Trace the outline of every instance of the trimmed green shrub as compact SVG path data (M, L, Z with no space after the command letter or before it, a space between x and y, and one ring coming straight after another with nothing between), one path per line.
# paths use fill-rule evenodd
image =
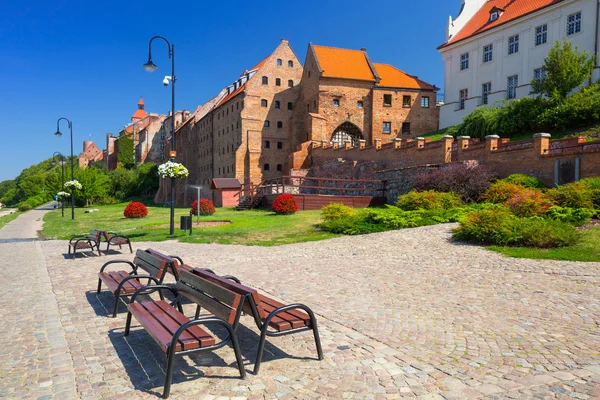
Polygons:
M580 182L575 182L570 184L551 189L547 191L547 196L557 205L564 207L594 209L594 203L593 201L595 193L584 184Z
M505 202L514 196L522 192L524 189L522 186L502 180L499 180L492 184L488 190L481 196L480 200L487 202L496 204Z
M552 206L552 202L548 200L540 190L530 189L524 189L516 194L505 202L505 203L515 215L522 217L526 217L539 216L545 214L548 209Z
M577 230L567 223L555 220L537 217L532 218L525 218L521 219L520 228L522 238L519 244L526 247L552 248L572 246L577 243L581 235Z
M440 209L448 209L462 206L461 196L455 193L449 192L438 192L431 190L420 192L412 191L407 194L400 196L397 201L396 206L402 210L409 211L421 209L427 210Z
M548 218L555 220L567 223L576 226L580 226L586 224L594 214L594 211L586 208L575 208L567 207L553 206L548 209L546 214Z
M324 222L319 226L325 231L339 234L352 235L367 234L371 233L382 232L388 230L387 226L373 222L367 212L360 212L346 218L332 219Z
M350 217L354 214L354 209L341 203L332 202L328 205L324 206L321 210L322 216L326 221L333 220Z
M562 102L540 114L537 118L537 124L540 130L553 132L587 126L596 123L600 118L600 84L595 84L580 91L567 98Z
M500 180L521 186L534 189L539 188L545 188L545 185L540 179L522 174L512 174L507 177Z
M587 188L592 191L592 201L596 209L600 210L600 177L595 177L591 178L584 178L578 182Z
M488 244L507 245L519 242L521 238L519 230L519 220L516 216L512 214L508 208L502 205L496 205L493 207L489 207L482 210L478 210L468 214L459 227L453 230L454 234L454 238L471 242Z
M20 203L22 204L18 205L18 210L21 211L27 211L32 209L33 207L30 205L26 203Z

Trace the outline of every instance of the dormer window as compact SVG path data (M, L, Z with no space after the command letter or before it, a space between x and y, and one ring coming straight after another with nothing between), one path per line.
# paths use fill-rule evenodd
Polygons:
M499 15L500 14L496 11L490 14L490 22L492 22L498 19Z
M490 15L489 22L492 22L498 20L498 19L502 14L504 10L500 8L496 7L493 7L490 11Z

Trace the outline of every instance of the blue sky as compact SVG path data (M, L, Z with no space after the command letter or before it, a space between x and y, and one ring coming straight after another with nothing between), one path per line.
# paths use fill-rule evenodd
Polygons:
M142 95L148 112L167 113L170 109L170 89L162 85L162 79L171 72L165 43L154 41L153 59L160 69L150 75L141 66L147 59L148 40L155 35L163 35L175 45L177 86L176 91L176 108L193 110L273 51L282 37L286 38L303 63L308 43L357 49L366 47L372 61L391 64L443 89L443 62L435 47L444 42L448 16L458 12L462 0L379 0L368 3L352 0L339 1L315 0L270 2L140 1L13 1L0 1L0 154L0 181L15 178L21 170L51 156L53 152L70 153L67 125L60 125L64 134L60 139L53 135L58 117L67 117L73 121L74 154L80 154L84 140L93 140L103 149L107 132L117 134L130 119Z

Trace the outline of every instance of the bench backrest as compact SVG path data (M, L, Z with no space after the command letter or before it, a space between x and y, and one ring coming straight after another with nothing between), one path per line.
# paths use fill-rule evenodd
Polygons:
M156 255L151 254L143 250L137 250L136 255L133 261L134 265L146 271L150 275L155 277L161 282L168 264L166 260L156 257Z
M106 231L102 230L91 230L90 232L90 236L94 238L98 244L99 243L101 242L103 238L108 241L108 237Z
M157 277L161 282L163 279L167 272L173 274L174 274L174 271L177 271L179 267L179 261L176 259L168 255L166 255L154 249L149 248L144 251L155 257L166 262L165 268L162 271Z
M184 270L181 270L178 281L176 285L177 290L188 299L196 303L207 310L212 314L223 319L232 325L236 324L241 314L241 308L243 300L241 295L217 284Z
M220 286L247 298L253 301L261 319L266 318L268 314L263 308L258 291L254 289L234 281L201 269L195 268L190 271L195 275L212 282ZM249 302L244 304L244 311L249 314L253 314Z

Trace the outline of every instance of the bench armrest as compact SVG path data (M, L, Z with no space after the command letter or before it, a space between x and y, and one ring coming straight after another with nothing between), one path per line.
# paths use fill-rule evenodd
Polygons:
M202 325L208 325L215 324L223 326L228 330L228 336L224 338L218 343L209 347L212 349L216 349L220 348L224 346L233 338L235 334L231 325L227 322L219 317L212 316L198 319L191 320L187 322L180 326L174 334L172 339L168 346L170 352L172 347L171 343L177 343L180 336L185 330L193 326Z
M169 257L170 257L177 260L178 261L180 265L184 264L184 263L181 257L173 255L169 255Z
M223 275L222 278L231 280L239 284L241 284L241 282L237 277L230 275ZM206 269L210 272L215 273L210 270Z
M271 320L279 313L294 309L300 309L306 312L309 316L312 326L316 326L316 319L312 310L307 306L303 304L297 303L283 306L275 309L267 316L263 322L263 327L266 331L268 327Z
M119 282L119 283L116 290L117 295L118 293L119 295L124 284L133 279L148 279L154 281L157 285L160 284L159 280L156 278L150 275L130 275Z
M108 241L109 242L110 242L114 239L120 238L128 240L130 239L127 236L118 234L113 234L115 235L109 236Z
M128 264L132 269L132 273L135 273L137 269L137 268L133 263L133 262L126 260L113 260L106 262L101 268L100 273L104 272L104 270L108 265L115 264Z
M144 294L149 294L153 293L157 291L168 290L177 298L169 304L173 306L181 301L181 296L175 287L169 285L159 284L156 285L149 285L141 288L136 291L131 297L130 304L133 304L135 300L139 295Z
M69 242L70 244L77 241L82 240L93 240L95 243L95 238L91 236L81 235L77 235L79 236L74 236L69 239Z

